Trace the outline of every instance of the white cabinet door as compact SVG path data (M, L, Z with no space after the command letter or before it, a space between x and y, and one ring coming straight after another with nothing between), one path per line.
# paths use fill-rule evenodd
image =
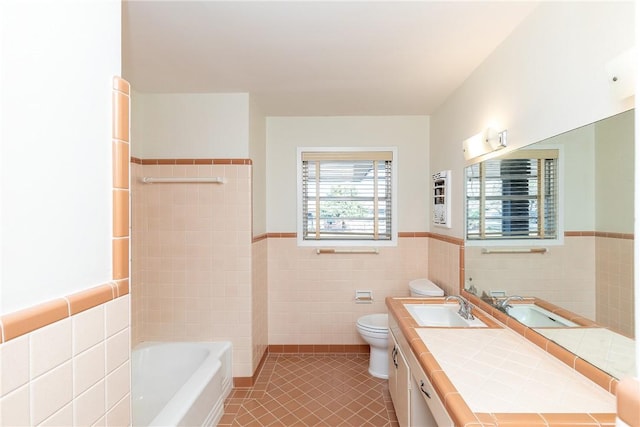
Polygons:
M390 333L391 341L389 345L389 390L399 424L402 427L409 427L410 399L409 400L410 375L408 365L392 333Z

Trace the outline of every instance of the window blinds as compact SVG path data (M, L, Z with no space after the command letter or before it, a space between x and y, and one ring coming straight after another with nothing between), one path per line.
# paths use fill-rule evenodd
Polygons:
M392 199L391 188L392 178L391 174L392 152L302 152L302 208L303 240L391 240L391 231Z
M488 160L468 167L466 171L466 182L467 236L468 240L481 239L557 239L558 219L558 203L557 150L527 150L516 152L501 158Z

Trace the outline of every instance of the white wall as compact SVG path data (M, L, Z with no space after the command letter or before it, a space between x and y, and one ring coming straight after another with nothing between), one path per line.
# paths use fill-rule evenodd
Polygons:
M634 162L634 115L633 110L594 124L597 145L596 160L597 175L596 186L597 204L597 231L627 233L633 233L634 221L634 184L633 180Z
M253 237L266 233L266 127L266 119L260 107L251 98L249 116L249 156L252 160L252 186Z
M107 282L111 279L111 112L112 77L120 74L121 1L85 2L23 2L10 0L0 2L0 27L2 31L1 72L1 207L1 250L0 313L7 313Z
M561 174L561 183L565 184L560 189L560 199L563 203L564 219L564 231L594 231L596 227L596 210L595 206L596 190L595 147L595 134L594 125L591 124L550 138L540 143L535 144L535 148L542 148L547 147L560 149Z
M427 202L430 185L429 158L429 116L377 116L375 117L267 117L267 124L267 231L272 232L296 232L296 205L297 201L296 170L296 147L373 147L398 146L398 231L428 231Z
M143 158L249 158L249 95L245 93L216 94L212 93L192 94L154 94L134 93L132 97L132 156Z
M462 141L492 124L508 130L510 147L521 147L628 109L633 104L630 100L621 101L611 95L610 86L605 70L605 64L634 45L634 2L544 2L493 52L431 118L431 157L430 166L432 170L453 169L456 181L465 167L461 149ZM458 237L463 237L462 185L458 184L453 187L453 227L448 234Z

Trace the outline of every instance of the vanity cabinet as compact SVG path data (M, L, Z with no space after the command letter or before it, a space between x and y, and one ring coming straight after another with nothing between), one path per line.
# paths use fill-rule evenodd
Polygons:
M388 378L389 384L389 391L400 427L409 425L410 397L410 377L408 365L393 334L389 333L391 340L389 344L389 374Z
M413 354L406 340L400 331L394 318L390 315L389 320L390 331L389 352L389 389L399 425L403 427L453 427L453 423L443 404L422 368Z

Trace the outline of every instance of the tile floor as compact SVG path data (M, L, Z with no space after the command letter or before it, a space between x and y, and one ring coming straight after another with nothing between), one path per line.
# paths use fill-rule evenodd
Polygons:
M225 412L218 426L240 426L244 427L273 426L289 427L294 426L325 426L329 427L346 426L380 426L399 427L388 390L387 381L375 378L367 373L369 354L277 354L271 353L267 358L254 386L250 388L234 388L225 402Z

